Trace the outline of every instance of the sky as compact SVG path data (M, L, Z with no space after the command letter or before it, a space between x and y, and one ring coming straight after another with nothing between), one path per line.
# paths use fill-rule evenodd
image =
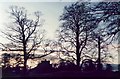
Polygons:
M56 30L59 26L59 18L63 11L65 5L69 5L71 3L69 2L61 2L63 3L57 2L0 2L0 10L1 8L0 13L0 18L1 16L0 21L0 30L4 30L6 26L7 23L8 25L9 21L11 21L8 11L9 11L9 7L13 5L16 5L21 7L25 7L27 9L28 13L32 13L36 11L40 11L42 14L41 18L45 20L45 22L44 22L42 27L46 30L46 35L47 33L46 37L51 39L55 38L55 32ZM2 41L3 42L7 42L3 40L5 39L3 37L2 39L1 37L0 42ZM0 34L2 37L1 33Z
M0 10L1 8L0 13L0 31L4 31L5 31L6 25L7 24L8 26L11 21L10 14L8 13L9 9L9 7L14 5L17 6L15 5L22 7L23 7L29 12L27 13L32 13L36 11L40 11L42 14L41 18L45 20L45 22L44 22L42 27L46 30L46 37L50 39L54 39L55 38L55 34L56 30L59 26L60 25L59 18L63 11L64 7L65 6L71 4L71 2L61 2L63 3L59 2L29 2L31 1L27 2L14 2L15 0L10 1L10 0L7 2L4 1L6 0L2 1L4 0L0 0ZM8 43L7 39L2 37L4 37L4 35L0 32L0 43Z
M42 27L46 30L46 37L50 39L54 39L56 36L55 37L56 28L57 30L60 24L59 18L60 16L63 12L64 6L69 5L73 2L78 1L76 0L33 0L35 1L31 0L19 0L21 1L17 0L0 0L0 31L5 29L6 25L7 24L11 21L8 11L9 11L9 7L13 5L16 5L21 7L25 7L29 14L30 13L31 13L35 11L41 11L42 15L41 18L45 20L45 21ZM3 36L0 32L0 43L5 43L7 42L5 38L3 38ZM91 0L94 2L100 1L102 0ZM114 52L113 50L112 52Z
M89 0L33 0L35 1L31 0L1 0L0 2L70 2L83 1L91 1ZM91 0L93 2L100 1L102 0Z
M11 21L8 11L9 11L9 7L13 5L16 5L21 7L25 7L27 9L28 13L31 13L37 11L41 11L43 15L40 17L45 20L44 25L43 23L43 27L46 31L46 37L52 39L56 38L55 37L55 33L56 29L60 26L59 16L60 18L60 16L63 12L64 6L71 4L72 2L81 1L85 1L83 0L33 0L35 1L31 0L0 0L0 10L1 8L0 13L0 31L3 30L5 30L6 24L9 24L9 21ZM0 40L0 42L5 42L5 43L8 41L4 41L7 39L4 39L2 34L0 32L0 36L2 37ZM94 2L100 1L102 0L90 0Z
M71 4L72 2L81 1L86 1L84 0L33 0L35 1L31 0L0 0L0 10L1 8L0 13L0 31L2 31L4 30L5 31L6 24L7 26L10 22L8 21L11 21L9 13L8 14L9 8L10 6L15 5L22 7L25 7L27 9L28 13L31 13L37 11L41 11L43 15L40 17L45 20L44 25L43 23L43 27L46 31L46 37L50 39L54 39L56 37L55 34L56 29L59 27L60 23L59 18L60 16L63 12L64 6ZM3 33L0 32L0 43L3 42L1 43L6 43L9 41L5 40L7 39L2 36L5 36L1 34ZM90 0L94 2L100 1L102 0Z

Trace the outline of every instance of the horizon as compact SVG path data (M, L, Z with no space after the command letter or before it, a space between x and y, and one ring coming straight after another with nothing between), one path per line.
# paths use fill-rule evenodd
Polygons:
M41 11L42 15L42 17L41 15L42 19L46 20L45 21L43 24L42 29L45 29L47 33L46 38L48 39L55 40L56 38L56 31L61 24L60 20L59 22L60 15L62 15L65 5L66 6L70 5L70 4L74 2L29 2L29 4L26 2L16 2L12 1L14 2L0 2L0 9L1 7L0 17L2 17L2 19L0 19L0 32L1 30L5 31L5 28L3 28L7 25L6 24L10 25L8 24L11 22L11 18L9 17L9 13L6 12L9 11L9 7L12 5L15 5L23 7L27 10L28 10L28 13L31 13L35 11ZM114 61L110 61L113 63L118 63L118 56L117 58L118 55L113 53L115 53L115 49L114 51L113 48L112 49L111 46L109 51L115 55L114 58L115 58ZM1 39L0 38L0 43L8 43L9 41L5 38L3 38L3 34L0 33ZM116 53L118 53L117 50Z

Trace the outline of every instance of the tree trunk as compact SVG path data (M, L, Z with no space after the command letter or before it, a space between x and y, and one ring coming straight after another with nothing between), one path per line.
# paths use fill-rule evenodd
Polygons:
M76 54L77 56L77 60L76 61L78 68L80 65L80 54L78 54L80 53Z
M98 38L98 70L101 70L102 66L101 68L101 52L100 43L101 45L100 40L100 35Z
M25 77L27 74L27 55L25 51L24 53L24 70L22 71L25 73L23 73Z
M77 26L76 35L76 56L77 58L76 63L79 68L80 65L80 51L79 53L80 48L79 37L79 26Z
M27 57L26 46L25 35L23 33L23 46L24 58L24 67L23 72L23 76L26 77L27 73Z

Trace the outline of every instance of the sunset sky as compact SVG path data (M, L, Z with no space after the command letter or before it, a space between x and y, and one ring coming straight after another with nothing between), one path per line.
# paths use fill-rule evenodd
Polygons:
M9 11L9 7L13 5L16 5L21 7L25 7L29 14L30 13L37 11L41 11L42 15L41 18L45 20L45 21L42 27L45 29L47 34L46 33L46 37L50 39L54 39L56 37L55 34L56 29L58 28L60 24L59 19L60 16L63 12L64 6L69 5L73 2L77 1L79 0L50 0L52 1L48 0L34 0L34 3L33 0L0 0L0 31L5 31L6 24L10 24L8 23L11 22L10 16L8 12ZM3 36L0 32L0 43L7 43L7 41L4 37L3 39ZM118 61L117 56L115 56L115 58L114 62L117 63ZM113 51L111 47L110 51L113 52L114 52L114 49ZM94 1L102 1L100 0L91 0ZM21 2L18 2L19 1Z

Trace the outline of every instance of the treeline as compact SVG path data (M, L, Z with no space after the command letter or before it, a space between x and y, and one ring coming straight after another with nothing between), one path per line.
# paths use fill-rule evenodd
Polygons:
M2 45L5 47L9 50L11 50L11 46L12 48L21 50L23 52L23 56L19 55L17 59L18 63L20 62L22 57L24 61L21 63L25 66L23 66L24 73L23 75L25 76L27 72L27 65L28 59L30 59L32 54L32 58L34 59L34 54L36 50L42 48L40 49L44 50L44 54L39 58L42 58L56 52L55 50L57 50L57 52L56 56L57 56L59 60L65 61L69 61L76 64L78 68L84 66L88 66L87 70L91 69L92 70L96 69L95 64L97 67L98 71L102 70L102 63L108 61L108 59L113 58L110 53L109 48L110 45L111 47L114 43L117 47L117 42L116 42L119 37L120 27L120 2L101 2L97 3L87 2L75 2L68 6L66 6L65 5L63 14L61 14L60 18L61 24L58 30L57 31L57 36L58 34L57 40L45 40L44 37L44 31L41 31L39 27L42 26L42 22L40 18L41 13L37 11L34 16L36 18L34 19L27 18L30 17L27 13L26 9L22 7L14 6L10 7L10 11L9 13L13 20L12 24L15 26L11 26L13 27L8 26L8 30L6 32L2 32L7 36L5 37L11 41L8 45ZM47 49L48 50L50 51L48 53Z

